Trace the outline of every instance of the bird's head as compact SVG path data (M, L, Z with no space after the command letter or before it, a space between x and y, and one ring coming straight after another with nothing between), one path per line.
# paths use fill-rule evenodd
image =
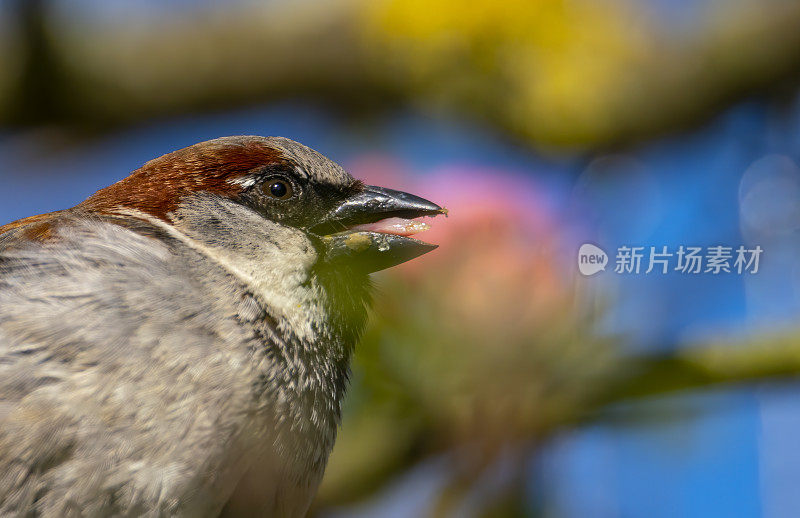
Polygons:
M437 247L409 237L427 226L411 219L447 213L440 206L412 194L364 184L351 176L337 164L302 144L280 137L239 136L221 138L196 144L152 160L123 180L98 192L78 207L91 212L142 217L173 228L245 270L258 269L262 258L266 258L277 275L300 278L299 266L308 270L316 268L365 274L393 266L427 253Z

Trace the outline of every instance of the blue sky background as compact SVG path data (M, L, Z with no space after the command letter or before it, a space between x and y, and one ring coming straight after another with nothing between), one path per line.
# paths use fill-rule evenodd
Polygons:
M366 133L355 121L342 120L300 103L162 121L121 132L65 152L41 156L30 135L5 135L0 143L0 222L76 205L97 188L121 178L149 158L201 140L229 134L278 134L301 140L345 164L358 153L379 151L401 157L420 174L445 164L466 163L524 171L546 191L563 218L574 223L576 244L586 238L611 251L621 244L683 245L744 244L740 221L740 179L755 161L776 154L797 161L800 156L800 110L776 113L765 101L744 102L690 133L647 143L614 158L622 165L614 178L594 178L598 157L546 158L512 144L487 130L461 121L443 121L412 113L397 113ZM796 434L800 433L800 406L794 384L750 387L648 401L649 409L658 404L671 418L651 422L598 425L565 433L548 446L541 458L531 460L531 481L539 488L531 493L559 516L660 517L753 516L790 517L800 508L800 497L790 482L800 476L800 454L793 454ZM616 303L607 323L608 331L625 333L638 348L675 348L690 338L719 335L740 338L770 326L790 325L798 311L793 232L766 241L762 271L755 275L617 275L609 270L584 281L614 292ZM396 498L398 516L411 515L412 491L421 506L435 485L437 469L423 466L376 502L383 511ZM763 303L750 295L760 289L772 295Z
M468 164L522 171L546 191L560 217L570 224L574 249L565 250L564 261L573 261L578 244L590 240L610 252L622 245L661 246L761 245L765 249L759 275L620 275L607 271L582 282L612 295L615 303L604 325L609 332L625 334L636 349L653 350L681 347L693 339L722 336L736 340L770 329L790 328L800 311L797 208L800 201L800 96L779 106L761 99L743 101L691 131L650 141L611 156L612 168L607 155L544 156L519 146L487 129L462 120L446 120L412 112L399 112L368 127L299 102L158 121L119 132L69 150L41 154L41 134L0 134L0 223L74 205L99 188L125 176L145 160L198 141L230 134L282 135L304 142L343 164L362 153L380 152L400 157L420 175L446 164ZM542 455L530 461L531 506L548 508L550 517L795 517L800 511L800 454L795 441L800 432L800 385L785 383L671 397L647 402L648 407L671 418L632 422L623 420L566 432L547 445ZM420 467L359 509L343 510L342 515L414 516L434 493L442 468L436 459ZM652 2L654 13L666 12L665 22L678 31L710 2ZM98 16L123 16L128 10L155 9L161 2L129 3L110 1ZM186 1L170 4L169 11L195 4ZM97 7L97 1L81 0L83 6Z

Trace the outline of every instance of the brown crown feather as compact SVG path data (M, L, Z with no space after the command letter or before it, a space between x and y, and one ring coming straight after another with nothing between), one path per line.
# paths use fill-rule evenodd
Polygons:
M53 235L54 224L58 219L62 211L48 213L32 216L0 226L0 235L15 229L21 229L21 237L29 240L40 241L44 241L50 239Z
M226 137L196 144L149 161L129 176L118 182L97 192L79 205L82 209L107 214L117 213L121 209L135 209L167 221L169 213L176 209L183 197L199 192L208 192L232 198L240 193L244 187L233 182L264 166L286 162L280 151L268 146L261 137Z

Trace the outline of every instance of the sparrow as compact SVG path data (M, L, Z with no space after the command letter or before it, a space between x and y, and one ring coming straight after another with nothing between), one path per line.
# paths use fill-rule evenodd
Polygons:
M427 226L414 218L447 213L439 205L411 194L362 183L326 157L300 143L281 137L235 136L207 141L161 156L70 209L27 218L0 227L0 516L303 516L321 480L339 425L352 351L364 327L370 300L369 274L428 253L436 247L410 237Z

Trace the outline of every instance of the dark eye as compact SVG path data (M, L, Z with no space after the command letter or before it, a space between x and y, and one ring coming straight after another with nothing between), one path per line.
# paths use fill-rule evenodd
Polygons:
M264 192L273 198L281 200L286 199L292 196L293 192L292 188L289 182L281 179L272 179L266 181L265 184Z

